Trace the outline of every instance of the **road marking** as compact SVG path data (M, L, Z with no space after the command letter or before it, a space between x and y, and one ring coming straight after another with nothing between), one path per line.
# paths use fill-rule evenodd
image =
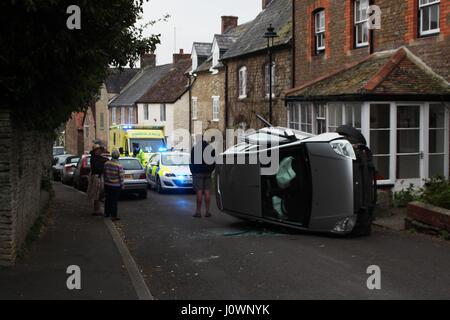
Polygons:
M139 300L155 300L146 284L144 279L135 261L131 255L126 245L123 240L112 221L108 219L104 219L105 223L108 228L111 235L122 257L124 263L136 292L138 296Z

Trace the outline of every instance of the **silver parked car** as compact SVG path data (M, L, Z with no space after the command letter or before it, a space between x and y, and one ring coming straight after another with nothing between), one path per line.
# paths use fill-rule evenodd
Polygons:
M376 202L376 190L375 169L373 165L372 156L361 133L350 126L344 126L336 130L340 133L327 133L315 136L284 128L265 128L251 135L245 137L245 141L233 147L222 154L225 163L216 166L216 198L219 209L228 214L249 220L264 222L305 230L338 234L370 235L374 209ZM251 156L259 155L268 151L279 153L277 171L268 175L262 175L264 166L260 160L254 164L227 164L226 158L247 159Z
M53 174L53 177L55 181L60 181L62 176L62 172L67 158L74 156L75 155L67 154L62 154L64 155L59 155L54 157L53 162L52 170Z
M71 156L66 159L63 167L61 171L61 181L63 184L72 185L73 183L73 176L75 171L77 167L77 165L81 158L80 156Z
M147 198L147 181L146 177L145 170L140 161L135 158L129 157L124 157L119 159L120 164L124 167L124 181L123 192L134 193L139 194L140 198L143 199Z

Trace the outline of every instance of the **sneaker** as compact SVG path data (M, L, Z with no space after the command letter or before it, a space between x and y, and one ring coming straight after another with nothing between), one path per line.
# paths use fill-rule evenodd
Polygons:
M202 218L201 214L200 213L196 213L192 216L195 218Z
M212 217L212 215L209 211L208 213L206 213L205 217L208 218Z

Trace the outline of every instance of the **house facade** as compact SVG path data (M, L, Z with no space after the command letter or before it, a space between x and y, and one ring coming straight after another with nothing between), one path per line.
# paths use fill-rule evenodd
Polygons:
M401 0L397 1L379 0L348 0L342 1L320 0L294 0L293 5L294 19L294 89L286 91L286 102L288 113L287 125L292 128L315 134L336 130L341 124L350 124L361 130L373 152L378 172L379 185L400 189L412 183L420 185L424 180L439 174L449 176L449 133L450 69L450 26L449 22L450 2L441 0ZM372 29L379 22L381 29ZM374 12L376 16L370 16L368 12Z
M258 129L265 125L256 118L255 114L259 114L268 119L270 118L269 109L269 102L270 82L272 82L272 96L273 102L272 121L273 125L285 125L287 117L286 109L283 100L285 91L292 88L292 0L268 0L262 2L263 10L254 20L248 23L245 31L223 56L221 60L226 69L226 128L241 129ZM272 72L272 79L270 79L270 67L267 40L264 36L271 24L278 36L274 41L272 48L273 57Z
M226 126L226 112L225 105L226 100L225 87L226 70L220 59L247 29L247 24L238 26L238 17L230 16L223 16L221 34L214 35L213 42L209 44L194 43L193 47L192 64L193 68L190 74L191 78L191 132L197 133L204 132L209 129L216 129L225 132Z
M177 137L176 130L179 129L189 130L189 109L188 78L187 73L191 68L191 54L186 54L181 50L179 54L174 54L173 59L173 63L160 66L148 66L141 70L128 84L117 97L109 103L110 125L131 125L164 127L168 147L176 147L179 142Z

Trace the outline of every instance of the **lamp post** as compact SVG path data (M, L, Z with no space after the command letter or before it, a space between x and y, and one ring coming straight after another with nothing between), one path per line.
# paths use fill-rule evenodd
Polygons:
M278 36L273 27L272 24L270 24L264 36L267 40L267 46L269 61L268 67L269 69L269 122L272 123L273 117L273 85L272 81L273 77L273 54L272 49L274 45L274 39L278 37Z

